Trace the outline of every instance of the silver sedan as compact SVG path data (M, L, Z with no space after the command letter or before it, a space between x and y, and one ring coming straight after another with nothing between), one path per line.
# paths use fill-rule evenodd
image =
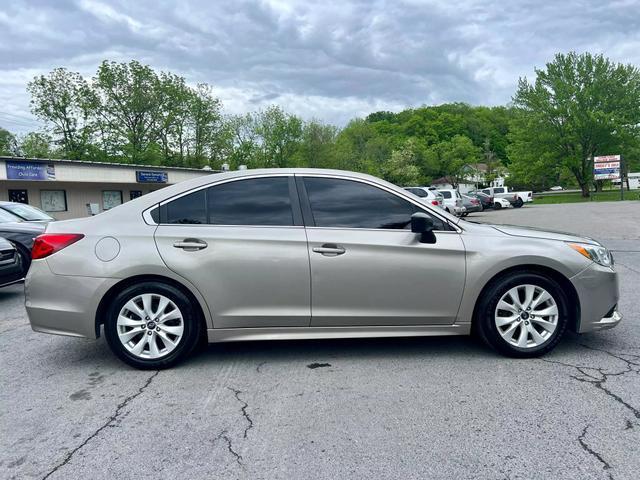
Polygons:
M138 368L164 368L184 359L202 338L214 342L280 339L465 335L475 332L500 353L517 357L540 356L556 346L566 329L580 333L614 327L622 318L617 311L618 279L610 253L593 239L516 227L484 225L467 222L420 201L413 194L377 178L352 172L306 169L269 169L214 174L167 187L93 217L48 224L46 232L36 239L26 283L26 305L32 328L40 332L94 338L103 333L116 356Z

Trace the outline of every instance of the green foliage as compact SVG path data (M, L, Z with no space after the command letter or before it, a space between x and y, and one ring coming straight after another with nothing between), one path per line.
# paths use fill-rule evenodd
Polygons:
M593 156L619 153L636 149L639 141L640 115L640 71L633 66L613 63L601 55L570 53L566 55L559 54L541 70L536 70L536 81L532 84L522 78L513 100L517 111L512 124L509 151L514 173L532 184L545 185L560 175L563 169L572 173L584 196L588 196L592 180Z
M4 128L0 127L0 155L7 156L14 156L19 154L19 150L15 135L10 132Z
M28 85L33 113L47 124L47 133L30 133L18 141L10 132L0 129L0 153L13 155L52 156L107 162L123 162L159 165L219 168L225 162L233 169L245 164L250 168L277 167L310 167L352 170L382 176L398 184L425 184L444 176L453 186L471 178L481 162L486 166L485 184L508 170L511 186L540 189L559 184L577 183L587 192L591 178L591 156L599 154L623 153L628 171L640 170L640 75L635 67L613 64L603 56L560 54L542 70L537 70L534 84L521 79L512 106L485 107L456 103L407 109L397 113L387 111L373 112L364 119L354 119L341 129L313 120L306 122L274 105L261 111L232 116L222 115L222 104L208 84L188 85L183 77L167 72L159 72L134 60L128 63L103 62L92 80L61 68L33 79Z

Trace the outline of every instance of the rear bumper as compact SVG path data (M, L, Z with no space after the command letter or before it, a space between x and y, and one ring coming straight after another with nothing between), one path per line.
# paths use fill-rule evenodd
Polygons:
M45 260L35 260L32 264L25 280L25 306L33 331L53 334L92 338L97 338L95 317L99 301L110 287L116 283L118 279L60 275L53 274Z
M593 264L575 276L570 279L578 294L580 304L581 316L577 331L581 333L602 330L615 327L621 320L622 316L617 310L619 295L618 274L611 268Z

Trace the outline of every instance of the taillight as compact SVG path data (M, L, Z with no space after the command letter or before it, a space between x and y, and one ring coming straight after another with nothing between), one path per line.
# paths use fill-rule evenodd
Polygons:
M47 257L59 251L84 238L84 234L46 234L46 233L37 237L33 245L31 255L33 260Z
M439 204L440 203L436 200L432 200L432 205L438 206Z

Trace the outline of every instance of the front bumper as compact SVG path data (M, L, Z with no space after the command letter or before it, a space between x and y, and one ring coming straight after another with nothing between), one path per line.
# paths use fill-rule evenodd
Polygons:
M602 330L615 327L621 320L622 316L617 310L619 295L618 275L612 268L606 267L594 263L570 279L575 288L580 302L580 319L577 328L578 333L582 333Z
M108 289L117 283L117 279L77 276L59 275L52 273L46 260L34 260L25 280L25 307L33 330L39 332L90 338L96 338L96 314L99 302Z

